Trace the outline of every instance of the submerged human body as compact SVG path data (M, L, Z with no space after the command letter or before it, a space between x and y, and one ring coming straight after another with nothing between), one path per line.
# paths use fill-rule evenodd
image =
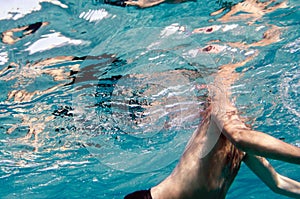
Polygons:
M136 192L125 197L125 199L141 199L145 198L162 199L225 198L227 192L239 170L242 161L268 186L277 193L296 198L300 198L300 183L278 174L265 158L270 158L284 161L296 164L300 164L300 148L289 144L264 133L252 130L239 115L237 109L231 100L231 87L240 76L236 69L243 66L247 63L255 58L258 53L256 52L240 62L223 65L214 77L215 81L208 86L210 94L210 102L200 123L189 142L178 164L171 174L159 184L151 189L147 197L136 195L144 192ZM273 26L265 32L261 41L250 44L240 43L230 43L230 45L239 46L243 49L259 45L263 46L280 41L280 32L277 27ZM211 53L219 52L217 49L210 48L200 52Z
M210 103L201 122L189 142L178 164L173 171L167 178L157 185L153 187L147 192L137 192L127 195L124 199L170 199L225 198L227 192L238 172L242 161L269 187L275 192L289 197L300 198L300 183L296 181L278 174L265 158L275 159L296 164L300 164L300 148L289 144L264 133L252 130L239 115L237 109L231 101L231 87L240 76L236 69L243 66L247 63L255 58L258 53L257 52L240 62L221 66L220 70L214 76L215 80L212 85L209 85L210 99ZM255 20L261 17L265 14L280 8L286 7L285 1L274 6L270 6L271 1L264 3L258 1L246 0L231 7L230 11L218 20L225 21L237 20L239 18L234 14L245 11L251 13L243 15L242 19L250 19ZM281 28L272 25L271 28L264 33L262 40L249 44L241 42L231 43L227 43L227 45L242 49L247 49L259 46L265 46L280 41ZM199 51L203 53L216 53L220 52L219 45L211 44ZM209 34L217 29L215 25L210 27L196 29L191 33L195 34L202 33ZM222 9L218 11L211 14L216 16L226 9ZM144 0L138 0L142 4Z
M151 189L151 198L156 199L174 199L215 198L225 198L227 192L239 170L242 161L271 188L274 192L286 195L291 197L300 198L300 183L280 175L275 171L268 161L260 156L281 160L297 164L300 164L300 148L286 143L264 133L251 130L243 121L239 116L236 107L229 101L230 89L228 89L235 81L238 77L235 69L243 65L254 57L254 56L240 63L224 65L216 76L216 80L209 90L213 93L211 102L205 113L201 123L190 140L178 164L171 174L166 179L156 186ZM125 199L141 199L149 197L137 196L138 192L125 196Z
M206 145L214 141L216 135L218 137L218 127L211 119L210 113L207 113L183 155L179 163L171 175L165 180L157 186L151 189L151 194L153 198L199 198L203 197L208 198L224 198L229 188L239 169L241 161L245 154L235 147L232 144L222 133L217 142L209 153L205 157L201 158L201 154L206 150Z

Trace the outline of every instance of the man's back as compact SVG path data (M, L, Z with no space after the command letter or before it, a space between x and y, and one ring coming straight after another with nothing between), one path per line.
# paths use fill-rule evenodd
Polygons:
M208 109L206 114L197 130L196 130L185 151L179 163L170 176L157 186L152 188L151 191L153 198L200 198L205 196L205 198L224 198L240 167L240 164L245 154L237 149L221 132L219 128L212 119L210 109Z

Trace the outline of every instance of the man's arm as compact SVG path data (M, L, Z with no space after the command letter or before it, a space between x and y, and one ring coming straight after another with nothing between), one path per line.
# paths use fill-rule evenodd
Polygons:
M247 154L243 160L250 169L267 185L270 189L276 193L296 198L300 198L300 183L294 180L288 178L277 173L269 162L264 158L256 156L249 155Z
M300 148L284 142L269 135L264 133L252 130L247 127L239 120L229 122L225 122L228 124L225 124L222 132L236 147L250 155L256 155L265 157L284 161L296 164L300 164Z

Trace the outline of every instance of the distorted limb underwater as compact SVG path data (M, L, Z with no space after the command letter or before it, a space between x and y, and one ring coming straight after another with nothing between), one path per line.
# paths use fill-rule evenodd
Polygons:
M247 126L237 114L237 110L227 97L223 98L224 94L220 93L220 90L215 89L214 94L215 94L214 98L213 106L221 106L214 109L219 110L224 107L226 111L219 111L215 113L212 113L213 120L217 123L222 134L226 136L235 147L244 152L243 160L250 169L272 190L277 193L291 197L300 198L300 183L298 182L278 174L265 158L275 159L296 164L300 164L300 148L289 144L264 133L253 130ZM236 68L245 64L243 63L239 64L231 64L223 66L217 75L217 77L221 79L219 82L215 82L213 89L219 86L229 88L235 81L239 76L234 75ZM231 94L229 89L224 96ZM222 104L218 103L222 101Z
M230 90L225 91L220 86L228 88L238 76L235 72L236 68L242 66L253 58L254 56L243 62L223 66L217 75L217 80L210 89L213 94L210 106L207 108L205 116L190 140L181 158L179 163L170 175L158 185L154 187L149 191L145 191L135 192L125 197L125 199L136 198L147 198L160 199L177 198L181 199L192 198L225 198L226 194L238 171L242 161L269 187L275 192L281 194L292 197L300 198L300 183L277 173L264 157L275 159L297 164L300 164L300 148L294 146L261 132L255 131L248 127L237 113L236 107L232 104L227 96L230 96ZM214 143L215 139L218 141L210 148L211 143Z
M5 31L1 33L1 39L3 43L8 44L13 44L18 41L22 39L23 37L28 36L34 33L39 29L42 27L46 26L50 23L48 22L37 22L35 23L21 27L13 28ZM18 36L14 34L19 33L20 35Z
M12 87L13 89L7 95L7 99L5 103L10 104L14 104L29 103L43 96L45 96L58 91L62 88L74 83L76 78L75 74L80 72L80 64L85 60L89 61L94 60L93 64L86 66L91 68L112 63L119 61L115 54L104 54L97 56L84 56L80 57L72 56L58 56L36 61L32 63L29 61L24 65L13 62L9 63L4 69L0 70L0 75L7 73L9 71L19 71L16 73L11 73L10 77L5 79L5 81L11 81L18 79ZM41 110L50 112L50 105L36 102L30 110L32 114L30 115L24 114L24 111L21 109L13 115L14 118L18 118L22 121L19 123L13 124L7 129L6 134L12 134L18 127L27 127L28 131L24 137L17 139L20 141L30 141L33 136L33 142L34 152L38 152L42 142L39 139L38 135L44 131L49 121L55 119L55 114L43 115L36 116ZM33 90L27 89L28 81L33 81L38 77L43 75L51 76L57 84L41 90L37 88ZM81 77L78 78L77 82L84 81L92 77L81 72ZM53 67L54 65L65 64L65 66Z
M287 1L283 1L279 3L277 3L276 2L276 0L271 0L262 2L257 0L245 0L238 3L231 6L230 5L230 10L220 18L219 17L218 21L226 22L230 21L247 19L251 19L250 24L257 20L261 18L265 15L278 9L287 7ZM217 15L221 13L228 8L224 7L219 10L212 13L211 14L212 16ZM276 3L277 4L273 5L272 4L274 3Z
M156 186L147 191L140 191L127 195L125 199L143 198L164 199L214 198L225 198L227 192L239 170L242 161L272 190L277 193L291 197L300 198L300 183L277 173L265 158L270 158L296 164L300 164L300 148L284 142L262 132L255 131L248 127L244 121L238 114L238 110L231 101L231 87L240 76L236 69L243 66L254 59L258 53L256 52L251 56L247 57L244 61L223 65L215 75L213 84L208 85L211 98L210 104L206 111L202 120L189 142L177 166L169 176ZM264 37L265 41L269 37Z

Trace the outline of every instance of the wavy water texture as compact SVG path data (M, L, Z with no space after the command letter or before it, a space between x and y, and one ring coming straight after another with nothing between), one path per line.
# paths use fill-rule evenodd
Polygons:
M243 12L228 17L226 13L241 6L240 1L192 1L181 4L164 4L148 9L138 9L131 7L120 8L91 1L59 0L32 0L25 2L15 0L1 3L0 10L0 178L1 185L0 198L122 198L125 194L134 190L148 188L158 183L172 171L191 135L201 120L201 114L209 100L207 85L213 81L214 73L224 64L239 62L259 51L256 59L238 70L243 75L232 87L232 99L247 122L257 129L296 145L300 146L299 133L300 114L299 93L299 27L298 18L299 2L290 0L287 5L283 4L276 10L269 12L276 3L260 7L264 11L245 16ZM283 198L267 189L244 165L226 198ZM281 173L299 181L299 169L291 165L275 163L275 167ZM263 34L271 28L270 34Z

